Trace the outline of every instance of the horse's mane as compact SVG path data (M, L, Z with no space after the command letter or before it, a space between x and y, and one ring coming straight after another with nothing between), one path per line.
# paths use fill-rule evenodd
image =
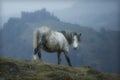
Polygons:
M71 43L72 45L73 39L73 33L72 32L60 31L65 37L70 45Z

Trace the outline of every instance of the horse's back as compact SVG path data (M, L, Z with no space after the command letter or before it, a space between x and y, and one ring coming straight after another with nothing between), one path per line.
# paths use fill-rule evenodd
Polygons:
M47 38L47 47L51 49L52 51L52 49L55 50L53 49L59 50L63 50L68 47L68 43L66 39L62 33L56 31L52 31L48 37Z
M53 52L59 50L63 50L63 51L68 49L68 42L64 35L60 32L55 31L50 29L51 28L45 27L41 27L39 28L35 31L39 33L38 38L39 36L39 41L36 42L38 43L39 42L40 43L42 39L43 48L49 51L49 52Z
M66 39L63 34L60 33L56 31L54 31L54 33L53 31L49 37L48 41L50 46L52 45L54 47L58 47L58 49L63 49L63 48L68 46L68 43Z
M56 31L52 33L54 34L51 35L51 38L54 38L56 41L57 42L60 44L63 43L61 44L67 43L67 41L63 34L59 32Z

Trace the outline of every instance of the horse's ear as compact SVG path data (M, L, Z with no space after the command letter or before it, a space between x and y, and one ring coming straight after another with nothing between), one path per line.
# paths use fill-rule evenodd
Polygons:
M80 36L83 34L79 33L79 37Z

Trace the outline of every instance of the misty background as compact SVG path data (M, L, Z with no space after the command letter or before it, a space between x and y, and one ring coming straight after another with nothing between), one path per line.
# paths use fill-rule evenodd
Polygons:
M46 0L47 1L42 0L38 1L38 0L33 1L31 0L28 2L27 0L23 1L7 0L2 0L1 3L1 11L2 25L11 17L19 17L21 16L21 12L24 11L33 12L40 9L45 8L50 12L57 16L59 19L65 22L68 22L81 25L83 26L92 27L97 30L103 27L107 29L118 30L119 28L119 0L86 0L65 0L67 1L61 0L62 1L56 0L50 0L52 1Z
M80 33L82 33L82 37L81 38L82 40L80 45L77 51L74 51L71 46L69 55L72 62L73 66L90 66L94 68L105 72L116 73L120 73L120 63L119 65L120 57L120 40L119 9L119 0L103 0L105 1L97 0L77 0L71 1L73 0L60 1L56 0L46 1L40 0L42 1L34 0L36 1L29 0L31 1L23 0L19 1L11 0L1 0L0 3L0 34L0 57L9 57L23 59L28 60L32 60L33 56L33 32L35 28L39 27L44 25L49 27L54 30L59 30L57 31L63 30ZM53 63L57 64L57 59L56 54L50 54L43 51L42 57L45 62ZM67 65L66 61L63 55L62 56L62 64Z

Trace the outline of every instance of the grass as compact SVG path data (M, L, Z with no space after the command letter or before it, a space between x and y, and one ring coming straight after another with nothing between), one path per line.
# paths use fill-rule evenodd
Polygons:
M120 80L120 75L116 74L103 73L99 71L95 70L92 68L88 66L79 67L75 67L63 66L54 64L42 63L36 63L36 64L31 61L16 59L4 58L0 58L0 80L29 80Z

